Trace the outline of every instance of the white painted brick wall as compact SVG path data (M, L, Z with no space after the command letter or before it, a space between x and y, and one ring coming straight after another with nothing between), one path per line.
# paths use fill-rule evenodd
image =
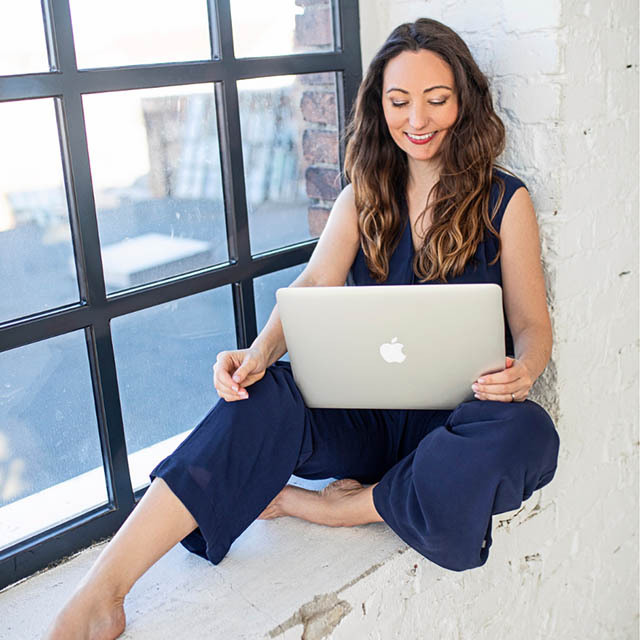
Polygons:
M554 329L553 359L537 388L537 399L553 413L561 436L560 467L552 483L533 496L539 507L496 529L490 559L484 568L459 574L442 570L409 549L340 594L353 608L335 629L332 638L430 639L467 638L573 639L638 638L638 7L637 1L517 0L360 0L363 61L365 67L390 31L400 23L429 16L456 28L470 47L482 69L489 75L496 106L507 127L508 147L501 161L524 178L530 188L540 223L545 274Z

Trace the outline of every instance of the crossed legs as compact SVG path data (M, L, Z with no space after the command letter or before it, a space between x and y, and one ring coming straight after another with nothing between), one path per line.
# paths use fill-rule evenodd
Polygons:
M103 551L48 630L47 640L110 640L117 637L124 631L126 622L123 604L126 596L136 581L158 560L176 544L197 527L197 523L181 502L161 478L156 478L129 517ZM371 496L372 487L364 487L355 480L343 479L329 485L319 492L311 491L288 485L281 491L260 515L261 520L285 516L292 516L328 526L352 526L382 520L375 510Z

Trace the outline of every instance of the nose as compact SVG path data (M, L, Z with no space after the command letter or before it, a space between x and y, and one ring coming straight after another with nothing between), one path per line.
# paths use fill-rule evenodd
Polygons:
M429 120L428 107L422 100L412 101L410 106L409 117L409 124L413 131L419 131L424 128Z

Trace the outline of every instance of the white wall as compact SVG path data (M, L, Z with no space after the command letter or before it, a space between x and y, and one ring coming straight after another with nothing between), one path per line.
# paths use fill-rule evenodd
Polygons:
M434 566L410 549L353 587L348 602L366 604L342 620L333 638L581 638L638 638L638 15L638 3L630 0L580 2L571 0L359 0L364 68L395 25L421 17L433 17L456 29L466 41L491 82L496 106L507 127L508 147L501 161L523 178L531 190L540 225L548 293L554 328L553 358L534 396L555 416L561 440L559 468L553 482L539 492L538 502L528 516L516 518L498 530L488 563L483 568L460 574L433 571Z

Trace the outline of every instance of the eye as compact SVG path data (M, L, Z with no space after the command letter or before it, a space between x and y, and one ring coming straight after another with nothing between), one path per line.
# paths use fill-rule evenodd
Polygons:
M399 102L391 101L392 106L397 107L401 107L407 104L406 102Z
M429 103L430 104L438 106L444 105L447 101L446 97L445 99L437 100L430 100Z

